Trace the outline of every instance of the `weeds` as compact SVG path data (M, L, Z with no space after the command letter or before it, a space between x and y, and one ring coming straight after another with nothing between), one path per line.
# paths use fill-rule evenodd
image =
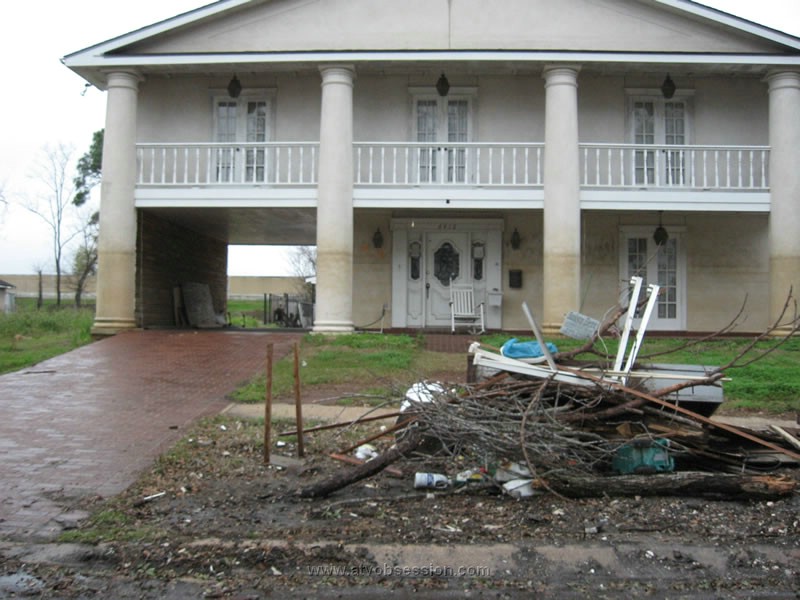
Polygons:
M0 314L0 374L24 368L91 342L91 327L95 316L92 308L75 309L71 306L58 309L50 305L38 311L33 304L19 302L16 313Z

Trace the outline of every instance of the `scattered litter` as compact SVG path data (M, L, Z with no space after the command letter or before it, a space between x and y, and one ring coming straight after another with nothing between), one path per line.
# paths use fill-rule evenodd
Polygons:
M370 444L362 444L356 449L354 454L357 459L367 461L375 458L380 455L376 447Z
M444 388L441 384L434 382L419 382L412 385L407 391L405 396L405 400L401 405L401 412L407 411L415 404L429 403L433 401L436 396L445 392Z
M455 483L460 485L485 481L486 477L484 471L481 469L470 469L458 473L455 478Z
M143 498L143 501L147 502L163 496L167 493L164 491L150 495L147 496Z
M514 479L503 484L503 490L511 496L518 499L532 496L535 492L532 486L532 480L528 479Z
M525 478L529 479L532 478L532 474L528 468L517 462L505 461L495 470L494 479L499 483L503 483L518 479Z
M543 357L544 353L539 342L531 341L520 342L517 338L513 338L504 343L501 349L501 354L507 357L520 359L531 358L536 358ZM557 348L553 343L547 342L546 346L551 353L559 352Z
M452 484L447 476L442 474L419 472L415 474L414 488L447 489Z

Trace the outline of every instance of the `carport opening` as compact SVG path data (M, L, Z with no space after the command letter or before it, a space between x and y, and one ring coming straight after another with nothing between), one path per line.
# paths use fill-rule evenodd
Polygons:
M316 246L228 245L227 319L230 326L243 329L277 328L297 328L310 329L313 325L315 285Z

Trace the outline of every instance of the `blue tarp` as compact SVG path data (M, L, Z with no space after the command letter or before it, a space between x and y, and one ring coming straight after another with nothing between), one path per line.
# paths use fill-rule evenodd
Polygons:
M535 358L543 356L542 350L538 342L534 341L520 342L516 338L512 338L502 345L501 354L506 357L519 359L528 358ZM557 347L552 343L546 341L546 346L551 353L559 352Z

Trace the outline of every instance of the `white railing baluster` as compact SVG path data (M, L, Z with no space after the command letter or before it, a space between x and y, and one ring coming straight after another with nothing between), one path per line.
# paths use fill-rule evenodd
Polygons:
M542 185L543 181L542 172L542 148L538 146L537 151L537 185Z
M580 186L602 188L671 188L768 191L769 148L764 146L692 146L580 143L581 172ZM439 147L425 142L355 142L353 155L355 162L353 176L355 185L388 186L429 185L506 187L541 186L544 145L540 143L450 143ZM256 185L307 186L316 184L318 143L313 142L267 142L263 143L137 143L137 185L169 187L195 185L220 186Z
M742 152L740 149L738 152L738 186L740 189L743 187L742 182Z
M530 178L529 180L530 174L529 168L530 154L529 147L525 145L524 150L524 185L530 185Z

